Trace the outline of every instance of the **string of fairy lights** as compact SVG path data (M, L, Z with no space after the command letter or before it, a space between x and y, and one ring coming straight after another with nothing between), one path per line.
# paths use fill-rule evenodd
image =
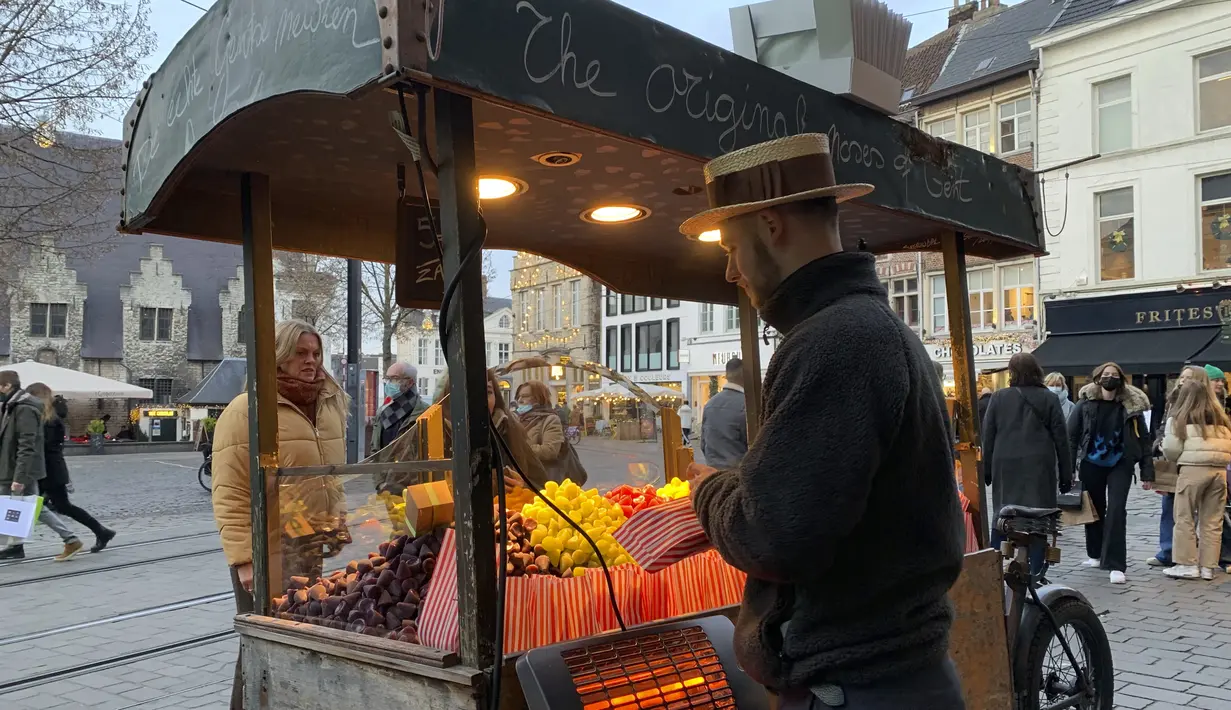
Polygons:
M571 280L584 278L581 273L569 267L526 252L518 252L515 256L511 282L511 292L520 295L520 322L516 337L519 351L540 350L554 346L575 346L582 331L574 322ZM591 295L582 293L582 287L579 283L576 308L579 317ZM560 288L555 298L549 297L547 286L558 281L566 288ZM559 319L560 327L551 327L548 318Z

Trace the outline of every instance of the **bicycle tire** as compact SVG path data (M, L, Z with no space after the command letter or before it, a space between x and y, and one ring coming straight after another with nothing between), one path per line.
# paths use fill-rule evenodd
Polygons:
M212 470L209 462L202 463L198 471L198 481L202 488L208 492L212 492L212 488L211 484L212 480Z
M1057 601L1051 609L1060 628L1071 626L1077 633L1088 655L1083 659L1082 648L1072 648L1080 663L1084 659L1089 662L1095 694L1094 701L1078 705L1083 710L1114 710L1114 663L1109 640L1097 614L1089 605L1078 599L1067 597ZM1043 686L1043 663L1049 647L1056 633L1046 616L1042 614L1024 653L1014 659L1014 674L1019 701L1017 705L1018 710L1038 710L1040 706L1039 689ZM1069 661L1058 646L1056 654L1067 668Z

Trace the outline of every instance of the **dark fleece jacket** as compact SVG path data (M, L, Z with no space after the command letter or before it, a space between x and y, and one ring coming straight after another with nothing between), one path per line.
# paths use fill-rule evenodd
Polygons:
M877 279L871 254L842 253L814 261L788 277L760 311L764 321L785 335L767 369L760 433L737 468L714 474L697 487L692 498L701 523L723 558L749 575L736 629L736 652L743 669L762 684L779 689L797 689L823 682L871 683L945 659L953 613L947 594L963 566L964 532L943 416L943 394L921 340L889 309L886 292Z

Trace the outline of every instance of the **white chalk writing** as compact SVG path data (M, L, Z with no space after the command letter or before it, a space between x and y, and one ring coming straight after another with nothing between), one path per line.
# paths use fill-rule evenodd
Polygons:
M854 163L868 168L879 169L885 167L885 160L880 150L873 146L853 140L844 140L835 124L829 129L828 134L832 159L837 163Z
M955 199L962 203L971 203L974 199L965 194L965 186L971 182L963 177L963 171L960 167L955 169L957 175L953 175L948 171L929 165L928 161L920 161L921 179L927 191L933 198L942 199ZM915 162L909 154L901 154L894 159L894 170L908 180L915 167Z
M571 51L572 29L572 17L567 11L560 17L559 50L556 62L546 73L537 73L532 70L530 56L532 46L539 30L553 22L554 17L542 14L529 0L522 0L516 4L515 11L520 13L523 9L528 10L537 18L537 22L527 35L523 50L523 68L527 77L536 84L543 84L558 76L562 86L568 87L570 81L574 89L585 89L595 96L603 98L615 97L617 92L600 90L594 86L601 73L601 63L597 60L592 60L586 65L583 78L578 77L579 61L575 52Z
M423 260L415 265L416 271L415 283L443 282L442 260L438 257ZM417 229L419 233L417 244L420 250L419 255L425 255L435 253L436 249L435 237L428 219L425 215L417 220Z
M751 131L759 138L757 142L804 132L806 128L807 108L806 101L802 95L797 96L794 125L790 124L785 114L759 102L738 99L727 93L711 93L710 89L702 85L706 78L670 64L660 64L648 75L645 89L647 106L655 113L665 113L675 106L677 99L681 99L685 111L690 118L726 126L718 139L719 149L726 154L740 145L740 131Z

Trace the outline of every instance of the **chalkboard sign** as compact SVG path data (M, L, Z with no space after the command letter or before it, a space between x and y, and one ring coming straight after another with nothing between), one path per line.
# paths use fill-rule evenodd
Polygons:
M964 229L1004 237L1036 253L1043 248L1032 205L1033 179L1028 172L966 147L940 141L876 111L794 79L605 0L470 0L444 3L444 15L427 30L429 69L433 77L616 134L650 141L670 150L708 158L770 139L806 132L828 133L838 182L867 182L877 188L864 202L941 219Z
M198 141L221 121L248 106L277 95L300 91L320 91L346 95L380 74L381 40L375 3L370 0L218 0L177 45L143 92L125 128L126 146L128 150L124 218L129 221L145 212L162 184Z
M395 298L398 305L405 308L428 309L439 309L443 298L443 270L440 255L426 210L422 206L400 202L398 206L397 227L397 238L395 254Z

